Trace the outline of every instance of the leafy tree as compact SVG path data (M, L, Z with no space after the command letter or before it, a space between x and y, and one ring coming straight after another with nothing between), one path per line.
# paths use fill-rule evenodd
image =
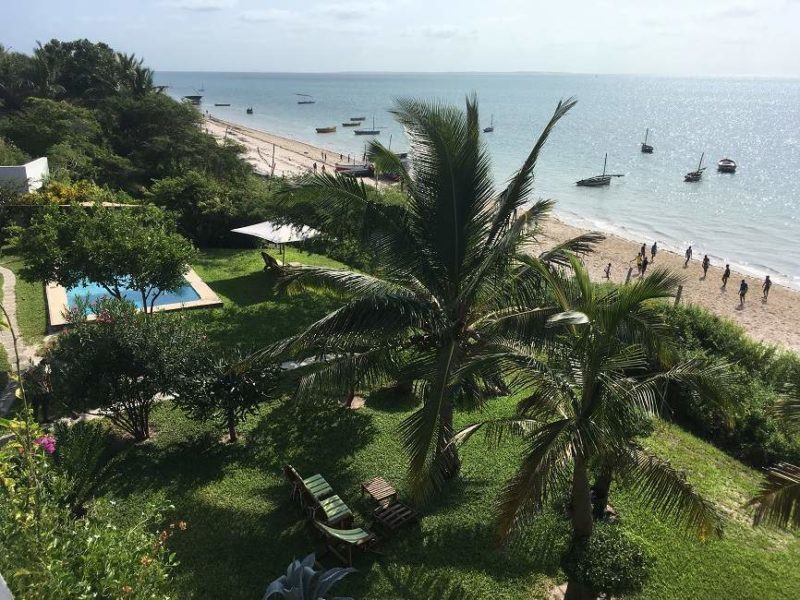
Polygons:
M227 428L230 442L238 441L237 427L249 415L255 413L259 404L274 396L278 389L280 368L263 366L260 362L251 361L237 351L224 358L218 358L208 351L199 353L188 366L187 372L176 379L175 395L174 402L192 417L202 421L215 421Z
M376 142L371 148L377 162L400 174L408 195L406 204L377 203L363 184L342 175L317 175L304 185L321 195L332 213L359 209L365 250L374 254L377 275L319 267L294 268L282 284L292 293L305 288L323 288L342 294L349 300L343 306L272 350L302 357L325 357L313 374L304 378L298 391L301 395L315 389L350 391L351 387L390 381L414 382L423 405L402 423L401 435L410 458L408 476L415 494L423 494L458 473L461 464L455 447L448 443L453 433L453 418L456 408L474 408L503 386L499 372L479 377L462 376L462 368L487 342L486 324L490 315L517 307L526 296L537 294L536 281L531 285L514 277L517 253L536 238L538 221L551 209L551 203L542 201L528 205L534 166L550 131L575 103L561 101L532 150L506 187L497 195L491 179L489 158L481 136L476 99L468 99L465 112L452 107L407 100L398 101L393 113L409 135L413 168L407 171L394 154ZM545 261L562 261L566 247L584 251L597 236L580 237L544 255Z
M673 295L680 279L660 268L635 283L610 290L593 286L584 267L574 257L571 261L573 278L530 257L527 264L545 279L556 304L554 311L534 309L522 314L501 316L494 321L498 332L508 335L472 366L475 370L502 368L522 396L515 418L484 421L466 427L453 438L460 444L482 428L495 440L508 433L521 435L527 444L520 468L498 497L498 534L503 539L567 485L573 544L593 536L592 492L601 497L604 509L612 475L623 479L651 510L682 521L703 539L722 532L721 516L674 468L635 442L644 421L659 414L659 398L668 382L681 382L705 398L724 405L728 400L729 378L727 366L688 361L662 370L649 359L659 355L669 361L671 332L653 302ZM567 598L590 597L589 591L579 580L569 579ZM603 475L592 491L589 476L592 467Z
M0 124L6 137L31 156L46 156L51 147L57 144L66 143L76 148L85 148L102 143L100 126L93 112L85 108L75 106L67 102L34 97L25 101L21 111L12 114Z
M19 52L12 52L5 49L0 43L0 105L10 110L17 110L21 108L26 98L33 94L33 86L30 79L33 66L31 57Z
M162 292L177 289L185 284L184 276L195 253L191 243L176 232L174 221L156 206L128 208L95 206L88 208L74 205L66 209L51 208L43 210L33 218L28 228L17 228L16 248L25 261L22 276L32 281L54 281L67 288L73 287L87 280L100 284L113 298L122 299L124 287L138 292L144 311L152 312L156 301Z
M202 340L197 331L184 319L170 315L145 316L127 301L103 300L94 309L97 320L91 321L77 311L73 313L70 327L59 336L54 346L47 351L46 357L52 368L51 380L54 396L76 412L96 407L116 425L139 441L150 437L149 420L150 412L159 395L173 393L177 376L186 372L188 362L197 352Z
M29 156L24 152L18 148L11 142L0 137L0 165L18 165L23 164L29 160Z

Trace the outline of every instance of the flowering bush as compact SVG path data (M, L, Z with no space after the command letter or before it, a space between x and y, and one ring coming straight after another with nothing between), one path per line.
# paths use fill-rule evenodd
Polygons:
M44 435L36 439L35 443L43 449L49 454L54 454L56 449L56 442L54 437L48 435Z

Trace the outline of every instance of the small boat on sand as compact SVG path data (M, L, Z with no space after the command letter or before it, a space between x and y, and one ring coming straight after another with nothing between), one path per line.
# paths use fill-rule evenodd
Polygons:
M374 175L374 170L372 164L368 163L355 163L351 164L347 163L337 163L335 166L335 170L340 174L356 177L370 177Z
M331 127L324 127L316 128L316 132L321 134L328 133L335 133L337 128L335 126Z
M362 117L351 117L350 120L356 122L362 122L366 120L366 117Z
M684 178L685 182L697 182L701 180L703 172L706 168L702 166L702 162L704 157L704 153L702 153L700 159L697 169L694 171L687 173Z
M485 133L489 133L494 132L493 117L493 115L491 115L490 126L484 128L483 131Z
M644 142L641 143L641 152L644 153L652 154L654 149L653 146L648 144L649 128L646 131Z
M599 175L577 181L575 185L586 187L595 187L608 186L612 177L623 177L624 174L606 174L607 158L607 152L605 155L604 162L603 173Z
M717 166L718 171L724 173L735 173L736 171L737 165L735 161L731 159L727 158L723 158L718 161Z
M358 127L360 124L360 122L345 122L341 124L344 127Z

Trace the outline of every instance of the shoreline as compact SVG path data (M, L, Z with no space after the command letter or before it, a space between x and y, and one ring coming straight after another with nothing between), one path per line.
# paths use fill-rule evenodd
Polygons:
M683 277L683 292L681 302L701 306L740 325L752 339L800 352L800 291L774 281L767 303L761 300L763 278L736 270L732 262L731 276L725 291L720 288L723 267L713 261L706 278L702 278L701 255L698 251L685 269L683 256L670 248L661 247L652 266L666 266ZM204 115L206 130L219 139L230 137L245 147L244 157L260 175L271 175L273 168L276 176L294 176L313 172L314 162L320 168L333 169L336 162L347 162L347 155L315 145L273 134L208 115ZM634 261L642 243L620 236L618 232L598 230L607 238L595 247L595 252L582 257L594 281L600 282L605 279L604 268L610 261L612 265L610 281L620 283L625 281L629 266L633 266L632 280L638 277ZM541 245L545 247L593 230L570 224L567 219L556 214L545 224L540 237ZM739 282L743 279L749 284L749 290L744 307L739 307L738 294ZM649 260L651 240L647 244L647 255Z

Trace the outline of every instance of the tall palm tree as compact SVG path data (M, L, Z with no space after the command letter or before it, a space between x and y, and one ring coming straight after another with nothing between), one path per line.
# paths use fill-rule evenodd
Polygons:
M456 475L461 467L457 450L447 444L453 433L453 414L457 408L478 406L502 381L497 373L471 377L454 377L462 365L482 347L487 315L521 305L539 291L525 281L513 278L520 250L536 238L538 223L553 205L547 201L529 202L534 170L540 152L554 126L575 104L574 100L561 101L525 161L498 195L492 183L489 157L481 138L477 101L468 97L465 112L452 107L400 99L392 112L408 134L412 167L407 169L393 152L374 142L370 152L379 169L398 173L407 197L405 203L390 205L377 200L364 184L343 175L316 175L303 186L318 193L332 224L354 211L361 215L364 247L378 265L373 274L318 267L294 268L282 284L290 291L320 287L346 296L346 304L272 350L302 357L322 357L301 383L298 391L341 389L346 393L356 385L384 384L391 380L413 382L422 405L402 423L401 433L409 458L409 482L418 497ZM567 251L586 251L601 236L590 234L569 241L542 256L548 262L564 261Z
M496 332L508 335L483 357L475 359L465 370L474 372L503 370L514 388L524 393L514 417L471 424L452 438L459 445L483 428L494 441L509 433L522 436L526 444L521 466L499 495L497 506L498 535L502 541L523 521L567 488L573 541L590 537L594 526L590 473L593 468L624 478L652 510L681 519L703 538L722 531L720 518L713 506L699 495L679 472L635 442L643 422L658 413L658 399L665 383L675 380L689 386L692 390L720 403L727 399L728 367L687 362L656 373L650 358L654 352L666 353L669 330L652 301L672 296L680 279L664 270L657 270L633 284L610 290L594 286L579 260L571 259L572 276L529 258L528 267L545 279L555 304L554 310L535 309L498 318L495 322ZM589 592L576 582L569 582L567 597L584 598Z
M129 55L125 53L117 52L116 57L119 81L119 87L128 91L136 97L140 97L154 90L153 71L149 68L144 66L142 58L137 58L134 53Z
M61 71L61 63L59 58L55 53L49 52L47 48L40 43L42 42L37 42L37 47L34 52L32 60L32 69L30 75L30 84L33 91L34 95L45 98L56 98L64 94L65 88L57 82Z
M747 505L755 506L754 525L766 524L784 528L790 527L796 529L800 528L800 466L783 462L768 469L758 494ZM777 412L789 423L800 426L800 393L794 397L787 398L777 406Z

